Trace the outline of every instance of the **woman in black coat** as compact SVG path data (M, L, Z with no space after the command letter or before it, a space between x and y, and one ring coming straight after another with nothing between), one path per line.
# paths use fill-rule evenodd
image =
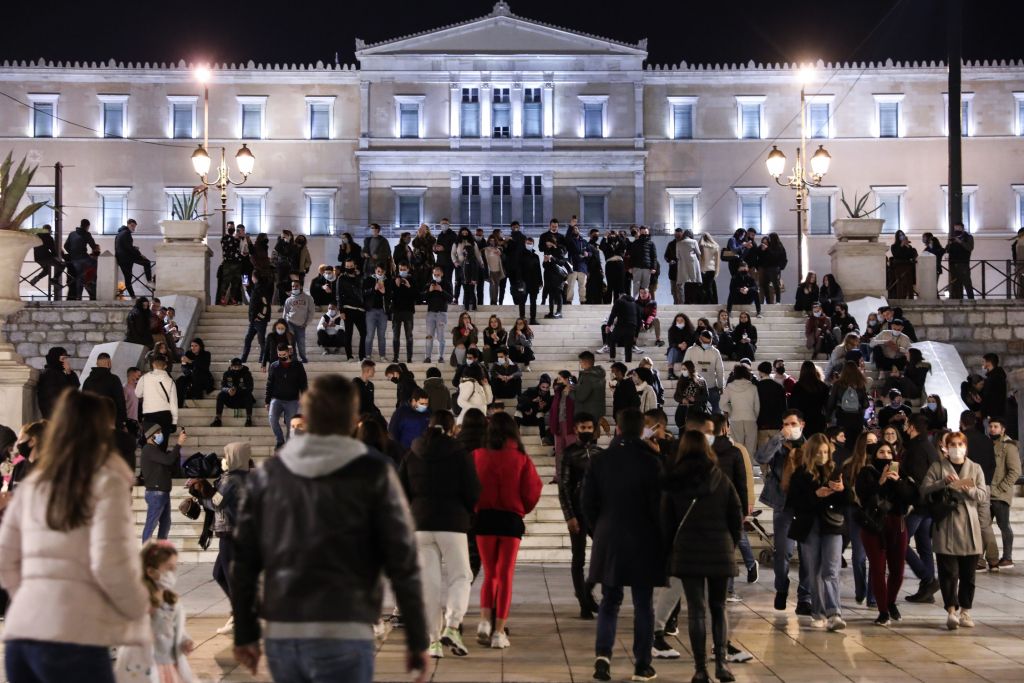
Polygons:
M80 381L76 373L72 370L66 349L62 347L53 347L46 353L45 366L39 377L37 384L37 398L42 419L49 419L53 408L62 392L67 388L78 389L80 385Z
M832 274L828 273L823 276L819 292L819 300L826 315L833 317L836 312L836 305L845 302L845 296L841 287Z
M710 608L717 680L735 680L725 665L728 637L728 626L725 609L728 580L737 574L735 550L740 539L743 512L738 494L730 481L717 466L715 457L702 433L687 430L681 438L678 452L666 462L662 483L661 524L665 547L669 549L668 567L670 576L681 580L687 603L689 636L696 672L693 681L709 681L706 664L706 613Z
M126 317L126 329L125 342L139 344L149 348L153 348L153 336L150 330L151 319L150 312L150 301L145 297L139 297Z
M746 358L752 361L755 359L758 337L757 328L753 325L748 311L741 311L739 315L739 321L732 331L732 338L735 350L735 357L738 359Z
M295 346L293 333L289 329L286 321L282 318L277 320L271 328L266 337L260 359L261 370L266 371L267 366L277 358L277 349L280 344L287 344L292 350L292 357L296 356L294 350Z
M819 288L817 283L816 274L813 272L808 272L804 282L797 287L795 298L794 310L810 312L813 304L819 300Z
M205 345L201 338L195 337L190 344L190 349L184 355L182 359L182 375L176 379L179 408L183 407L186 399L198 400L203 398L214 389L214 379L210 369L212 359L209 351L205 350Z
M822 379L821 372L813 362L808 360L802 363L799 377L789 400L789 408L799 409L803 413L806 424L803 434L807 437L824 432L826 425L825 411L829 395L829 387Z

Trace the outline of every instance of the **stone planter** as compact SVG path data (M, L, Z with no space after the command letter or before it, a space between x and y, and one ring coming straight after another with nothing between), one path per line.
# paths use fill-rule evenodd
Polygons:
M884 219L874 218L846 218L833 220L833 230L837 240L842 242L854 240L877 242L884 223Z
M20 276L23 263L29 249L40 243L35 236L18 230L0 230L0 424L16 425L25 423L33 418L35 409L34 389L38 372L26 365L23 358L17 353L2 329L6 325L8 316L22 309L26 303L20 298Z
M162 234L167 242L203 242L206 237L208 229L208 225L206 221L198 220L191 220L187 221L177 220L162 220L160 224Z
M0 326L8 315L21 309L24 305L20 296L20 277L23 263L29 250L41 242L33 235L17 230L0 230L0 317Z

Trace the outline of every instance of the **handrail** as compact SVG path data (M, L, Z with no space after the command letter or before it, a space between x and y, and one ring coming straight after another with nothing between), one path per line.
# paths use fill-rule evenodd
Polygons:
M1014 261L1010 259L1000 260L988 260L982 259L969 261L969 271L971 278L971 288L974 294L982 299L994 298L999 299L1005 299L1024 298L1024 261ZM941 300L944 293L949 297L950 285L948 281L945 286L939 288L938 293ZM950 277L948 263L944 264L940 263L940 271Z

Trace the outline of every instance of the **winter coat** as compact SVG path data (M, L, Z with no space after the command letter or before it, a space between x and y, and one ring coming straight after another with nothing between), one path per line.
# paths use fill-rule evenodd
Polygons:
M518 449L514 442L509 441L504 448L497 450L486 448L476 449L472 455L480 485L480 493L476 506L477 515L483 511L505 513L522 519L535 508L540 498L543 484L530 457Z
M194 353L190 350L184 355L190 362L182 365L182 375L189 378L188 398L200 399L214 389L214 379L210 370L212 359L210 352L201 344L201 349L199 353Z
M902 516L906 514L910 505L915 501L917 493L915 486L905 478L894 480L888 480L883 484L879 484L883 472L889 463L881 460L870 460L861 470L853 483L859 507L854 514L860 514L874 507L878 501L886 501L892 506L888 514ZM865 532L872 532L860 522Z
M272 287L260 281L254 287L251 296L248 308L248 318L251 323L265 323L269 321L271 313L271 300L273 295L273 291Z
M166 411L170 411L172 418L172 424L178 424L178 409L177 386L165 370L154 370L141 376L135 390L137 396L142 402L142 415Z
M656 250L652 241L649 236L639 236L629 247L629 253L631 260L631 268L636 269L655 269L657 266L657 259Z
M809 436L823 432L826 426L825 410L829 394L829 387L822 382L813 388L809 388L799 383L795 384L788 403L790 408L800 410L804 416L805 424L804 433Z
M234 530L237 519L238 509L249 471L251 456L251 445L246 442L230 442L224 446L224 456L225 472L216 483L216 494L211 500L215 512L214 531L218 536L230 534Z
M451 395L444 383L443 378L437 377L427 377L424 381L422 388L428 395L428 413L432 414L439 410L451 410Z
M574 389L574 398L575 402L574 409L575 414L588 413L597 420L604 416L606 411L606 374L604 368L596 364L590 368L580 371L578 381Z
M986 374L981 393L981 409L986 417L1005 417L1007 413L1007 401L1008 393L1006 372L1002 367L998 366Z
M787 459L799 456L791 451L798 451L804 442L803 436L797 441L785 441L780 431L774 435L757 449L754 457L756 462L762 466L763 484L759 500L777 512L782 511L786 506L786 495L782 489L782 481Z
M759 401L759 410L757 420L758 430L780 430L782 425L782 415L787 410L788 402L785 390L779 383L770 378L762 379L756 382Z
M480 485L473 456L464 449L452 438L443 434L421 436L413 442L411 451L399 467L399 477L411 508L417 531L432 531L466 533L470 532L472 513L480 494Z
M92 367L90 374L82 385L82 390L91 392L111 398L114 402L116 413L117 424L121 425L127 420L127 414L124 390L120 380L112 373L110 368Z
M667 473L662 480L661 521L663 544L669 551L668 574L674 577L732 577L738 574L735 558L735 549L741 537L742 521L744 514L736 489L722 471L708 460L683 463Z
M180 459L180 446L176 445L166 450L158 445L147 443L141 450L140 456L142 477L145 482L146 491L156 491L168 493L171 491L174 466Z
M712 449L716 455L718 467L735 488L737 492L744 516L753 499L752 469L749 463L749 455L745 459L740 449L729 437L717 436L712 445ZM748 477L748 468L751 475Z
M637 386L637 392L640 399L640 403L639 410L644 413L658 407L657 396L653 386L643 382Z
M424 434L428 428L430 417L429 412L420 412L411 407L410 403L404 403L395 410L389 422L389 435L406 450L410 448L414 440Z
M561 468L557 474L559 503L565 520L576 519L579 523L582 530L589 534L592 530L586 522L583 511L582 500L583 485L593 457L604 451L596 445L596 439L586 444L578 441L566 448L561 461Z
M487 414L487 406L493 402L493 393L490 385L482 385L474 380L470 379L463 379L459 385L459 394L457 398L457 402L461 410L457 419L458 424L461 424L463 418L468 410L475 408L479 410L485 415Z
M140 308L136 306L131 309L127 315L126 320L126 328L125 341L129 343L139 344L151 349L153 345L153 336L150 330L150 312L146 309Z
M721 264L721 249L715 240L708 235L704 234L698 242L698 246L700 250L700 265L702 273L712 272L717 276L720 270Z
M974 483L974 487L966 491L951 489L959 503L956 509L944 518L933 522L932 533L933 548L936 554L963 556L982 555L984 551L979 514L979 507L989 505L989 490L980 466L969 459L965 460L958 475L948 459L943 458L938 462L932 464L925 477L920 490L922 497L934 492L951 487L945 480L948 475L956 475L960 479L971 479Z
M593 458L583 488L583 503L584 515L593 531L593 540L588 580L607 586L660 586L665 584L663 539L660 528L659 460L653 451L637 437L625 437L617 444Z
M298 400L303 392L308 388L307 376L303 364L294 361L284 362L278 360L271 364L267 374L265 397L265 405L270 405L272 399L287 401Z
M801 284L797 287L795 298L794 311L810 311L814 302L818 302L819 289L817 284L812 284L808 286Z
M696 370L706 382L709 390L714 388L723 389L725 385L725 371L720 352L712 346L705 350L701 345L697 344L688 348L684 355L684 362L688 360L693 362Z
M701 251L696 240L691 238L685 238L675 242L676 248L677 271L676 284L697 283L702 282L702 276Z
M635 301L631 298L624 295L614 302L606 324L611 328L636 331L639 324L639 309ZM628 342L632 343L634 339L629 339ZM623 343L628 340L620 339Z
M136 263L142 264L148 262L143 256L140 251L134 244L133 235L131 229L125 225L120 228L116 234L114 242L115 250L115 260L119 266L129 266Z
M784 508L794 514L788 537L794 541L804 542L817 522L819 535L838 535L844 533L846 523L836 524L830 522L826 516L827 511L844 515L852 497L851 493L853 482L845 481L843 491L833 493L825 497L817 496L816 491L819 487L826 486L828 481L819 480L814 473L802 467L798 467L791 476ZM830 478L839 478L839 471L834 471Z
M992 478L990 496L991 500L997 500L1012 505L1016 483L1021 475L1021 460L1018 443L1004 434L993 444L995 453L995 469Z
M6 509L0 531L0 583L12 598L7 610L3 638L8 641L20 639L107 647L125 644L147 644L150 640L148 625L140 620L148 614L149 599L142 580L135 523L130 503L133 474L120 457L109 457L93 476L92 485L93 509L88 522L70 531L54 531L45 523L51 485L33 476L21 483Z
M747 421L756 422L760 409L760 402L757 387L747 379L737 379L727 384L721 396L720 406L722 412L728 414L731 421Z

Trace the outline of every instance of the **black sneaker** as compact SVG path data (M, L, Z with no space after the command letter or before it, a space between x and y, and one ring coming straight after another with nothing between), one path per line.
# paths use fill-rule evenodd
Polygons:
M252 427L253 423L252 418L247 418L245 421L244 426L247 427Z
M812 608L810 602L798 602L797 607L796 605L795 613L800 616L812 616Z
M673 616L667 620L664 633L669 636L676 636L679 634L678 621L677 617Z
M788 594L783 592L776 592L774 600L774 609L778 611L784 611L786 608L787 598L788 600Z
M668 380L671 381L677 381L678 377L672 372L671 371L668 375Z
M537 326L539 324L537 320L535 319L530 319L529 321L529 325L533 326Z
M211 422L210 427L222 427L222 421L220 417L217 417Z
M873 623L879 626L888 626L891 620L889 614L882 612L878 616Z
M634 673L630 680L636 682L650 681L657 678L657 674L653 667L650 664L641 666L639 665L634 668Z
M560 312L558 312L554 314L553 318L557 319L561 319L563 318L563 314Z
M593 679L601 681L611 681L610 664L610 660L606 657L597 657L595 661Z
M913 603L935 603L934 595L939 589L939 582L935 579L928 582L922 582L917 593L906 597L906 601Z
M747 584L753 584L758 582L759 576L759 569L756 563L747 571Z
M732 683L736 680L735 677L727 667L724 661L716 661L715 676L720 683Z
M553 313L547 313L549 314L545 314L544 317L546 319L553 319L555 318L555 314Z
M902 617L900 612L896 604L892 603L888 609L888 613L893 621L901 621Z
M679 659L680 653L665 641L664 632L655 632L652 647L652 654L655 658L664 659Z

